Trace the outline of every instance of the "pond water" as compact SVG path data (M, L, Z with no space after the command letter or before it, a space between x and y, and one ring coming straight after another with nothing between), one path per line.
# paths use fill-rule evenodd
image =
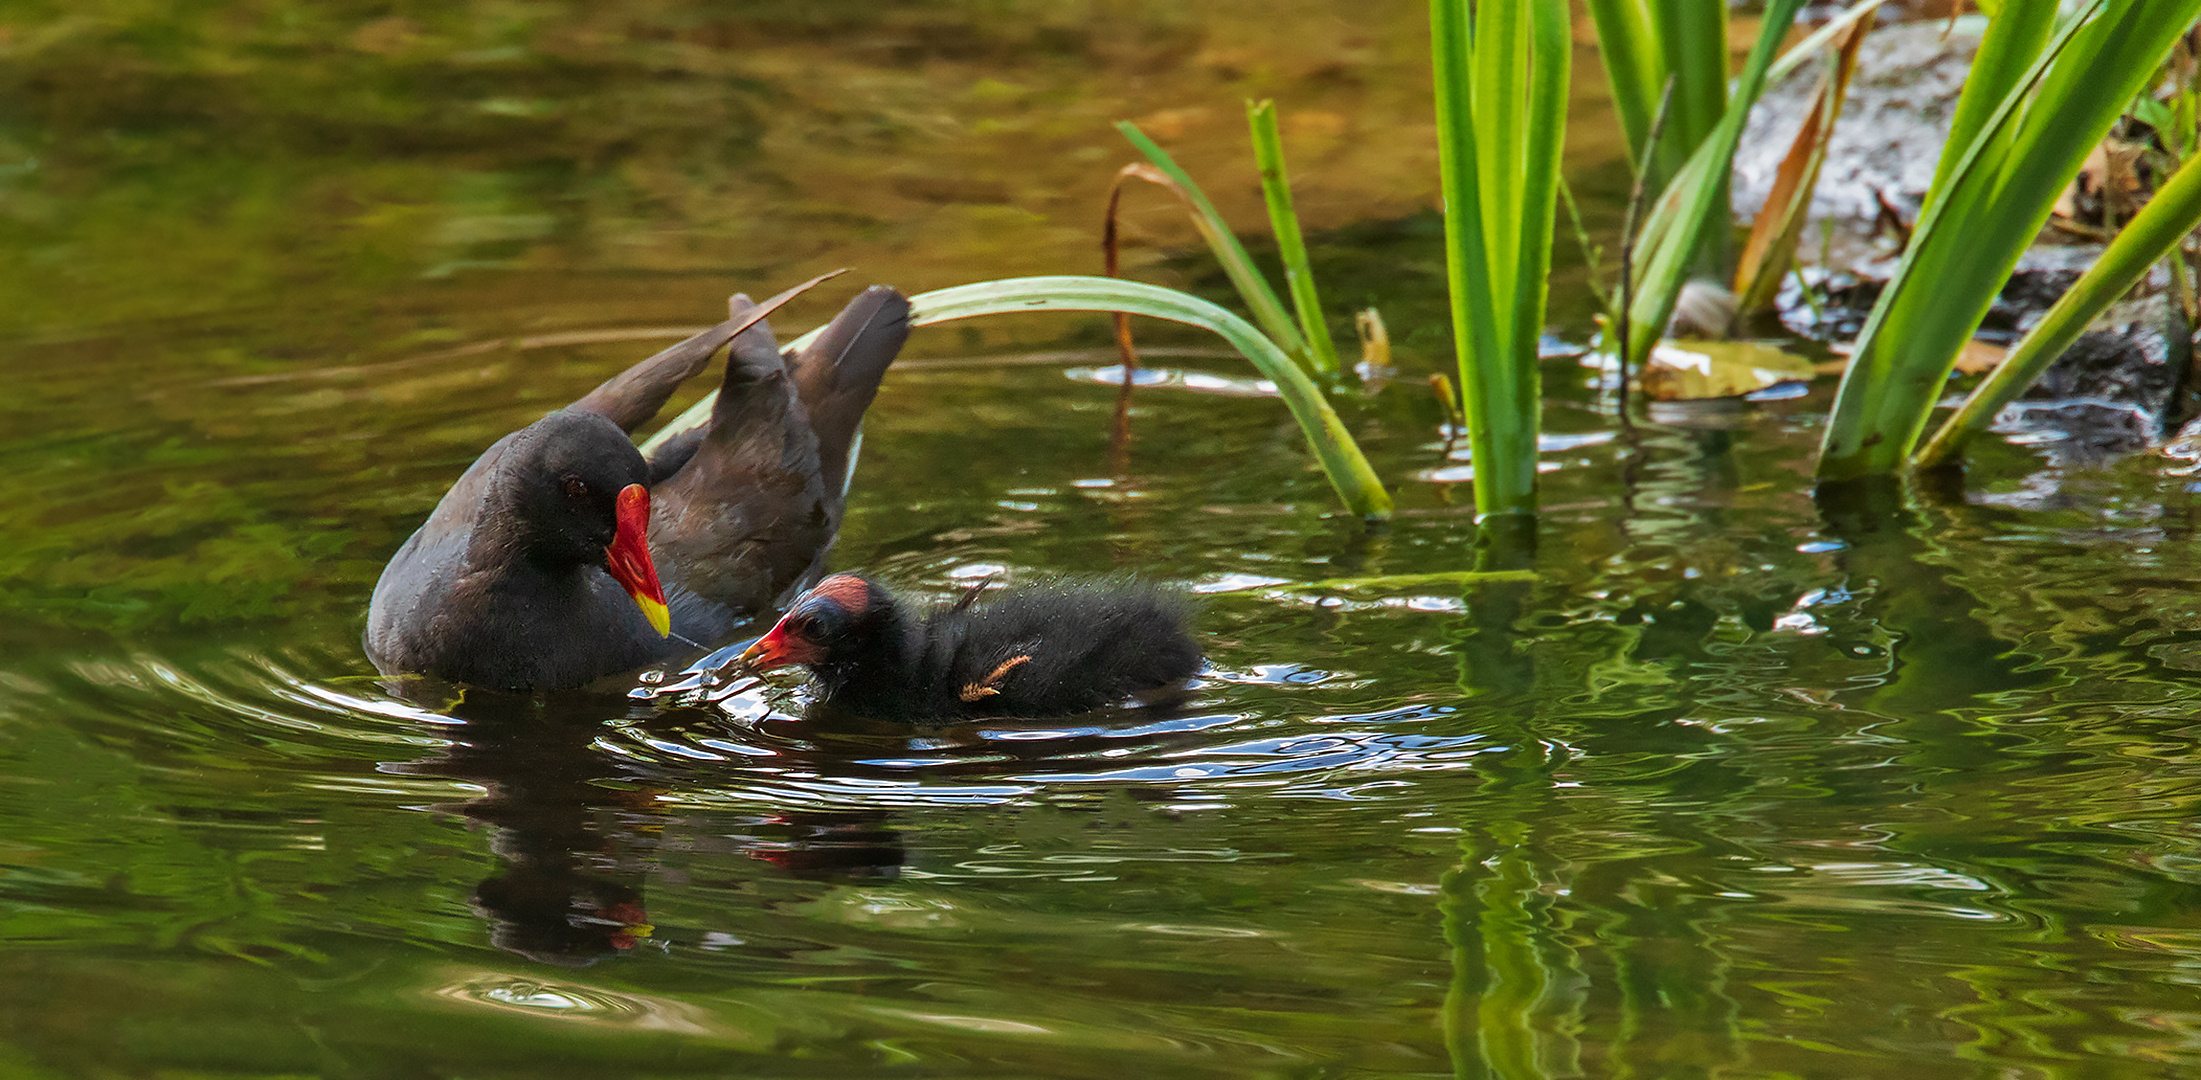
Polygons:
M1401 508L1375 532L1343 516L1276 400L1158 388L1136 396L1129 446L1111 445L1115 392L1065 370L1109 362L1097 321L1011 322L922 331L876 403L837 560L941 596L988 572L1133 571L1198 588L1211 667L1182 711L925 729L808 718L792 685L705 702L409 700L378 681L357 643L378 568L479 449L712 314L733 287L767 293L827 262L916 288L1028 270L1088 270L1090 203L1016 184L975 194L912 182L956 137L888 121L926 81L964 89L937 109L989 148L980 176L1053 139L1101 146L1099 120L1300 77L1350 131L1373 129L1420 84L1366 73L1418 48L1418 5L1356 6L1355 39L1328 5L1223 5L1198 17L1129 4L1081 38L1082 12L981 34L1019 5L916 5L855 37L769 13L723 24L647 6L608 32L584 10L453 5L450 14L60 15L0 32L33 108L9 123L0 471L0 1077L512 1077L2177 1076L2201 1063L2201 767L2194 754L2201 620L2193 463L2155 455L2092 463L2050 441L1987 447L1962 501L1917 496L1871 513L1813 503L1807 477L1828 393L1657 421L1626 441L1568 361L1554 361L1535 579L1324 588L1336 578L1441 574L1471 565L1472 517L1419 378L1442 360L1441 279L1430 221L1336 179L1316 247L1337 302L1382 304L1401 343L1402 378L1341 405ZM903 149L902 205L780 184ZM698 143L701 131L762 101L835 135ZM1211 292L1216 282L1154 214L1148 271ZM1155 332L1159 364L1239 379L1249 370L1197 339ZM1110 145L1074 183L1090 194L1124 154ZM1239 37L1275 49L1284 73L1251 70ZM83 70L101 49L125 58L104 81ZM1594 145L1578 149L1588 182L1611 172Z

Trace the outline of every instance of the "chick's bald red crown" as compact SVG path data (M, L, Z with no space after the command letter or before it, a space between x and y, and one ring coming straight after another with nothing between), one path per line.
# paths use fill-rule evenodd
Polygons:
M812 664L822 661L826 655L826 643L818 638L816 625L821 608L831 611L835 621L860 618L872 607L874 587L863 578L848 574L835 574L824 579L798 599L792 608L776 622L770 630L742 653L739 659L753 671L760 672L795 664Z
M821 598L832 602L853 616L864 614L870 603L871 587L864 579L848 574L835 574L823 580L808 593L809 598Z

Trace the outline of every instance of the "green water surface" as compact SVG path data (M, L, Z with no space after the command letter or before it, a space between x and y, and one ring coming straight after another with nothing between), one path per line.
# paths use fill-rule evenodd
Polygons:
M2201 563L2191 462L2150 455L2088 465L2050 441L1988 450L1963 501L1914 499L1871 513L1813 503L1806 478L1827 394L1652 424L1631 449L1567 362L1554 360L1536 580L1295 591L1294 583L1461 570L1473 559L1464 461L1447 461L1422 376L1446 362L1432 218L1351 210L1355 157L1387 169L1388 110L1421 94L1417 4L1174 5L140 4L24 5L0 17L0 905L0 1077L2029 1077L2175 1077L2201 1066L2201 766L2195 759ZM1155 388L1135 398L1129 447L1110 445L1116 391L1064 372L1106 360L1101 322L1011 322L923 331L875 404L837 563L940 596L990 572L1133 571L1200 589L1210 666L1183 711L930 729L808 718L793 684L711 700L448 701L379 682L357 643L378 568L480 448L716 313L728 291L770 292L829 263L917 289L1019 271L1090 271L1095 194L1122 157L1106 118L1297 89L1286 108L1343 118L1288 132L1340 177L1316 248L1337 305L1383 304L1406 370L1388 390L1340 403L1401 506L1386 530L1345 518L1275 399ZM1212 289L1197 260L1154 256L1142 273ZM1240 361L1179 353L1153 362L1245 380ZM780 320L801 330L851 289Z

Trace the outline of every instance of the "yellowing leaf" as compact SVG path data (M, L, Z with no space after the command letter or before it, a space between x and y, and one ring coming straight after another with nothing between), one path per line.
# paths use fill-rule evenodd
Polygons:
M1669 341L1657 345L1637 382L1651 400L1668 401L1740 396L1785 382L1809 380L1817 373L1811 361L1759 342Z

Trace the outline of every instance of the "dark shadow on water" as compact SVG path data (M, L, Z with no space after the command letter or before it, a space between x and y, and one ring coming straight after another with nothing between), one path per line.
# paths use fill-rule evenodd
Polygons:
M660 839L672 817L658 797L672 781L651 766L605 750L606 718L630 709L621 699L546 701L482 694L448 710L463 726L451 730L452 745L432 758L380 766L385 773L453 779L479 784L486 792L472 801L435 807L489 828L491 849L505 864L474 887L471 906L488 924L495 947L544 963L577 968L635 950L657 933L646 908L645 883L659 865ZM892 877L905 860L901 837L889 811L804 811L782 812L743 830L746 841L738 849L795 877L810 879Z
M638 778L593 745L603 726L600 713L549 708L524 699L484 696L453 708L450 715L465 722L449 748L434 758L382 766L383 772L464 780L487 789L479 799L439 808L490 828L492 849L506 865L475 887L471 905L490 924L490 939L497 947L545 963L579 967L631 949L650 931L642 885L653 860L644 830L661 815L646 788L629 785Z
M1824 534L1843 543L1835 562L1849 576L1850 586L1869 598L1865 609L1890 637L1887 675L1870 695L1870 707L1877 712L1914 721L1977 703L1987 695L2037 685L2044 676L2026 672L2033 660L2012 653L2012 643L1997 637L1979 615L1989 605L1962 582L1963 570L1950 559L1942 527L1912 502L1901 479L1881 476L1867 481L1821 484L1815 492Z

